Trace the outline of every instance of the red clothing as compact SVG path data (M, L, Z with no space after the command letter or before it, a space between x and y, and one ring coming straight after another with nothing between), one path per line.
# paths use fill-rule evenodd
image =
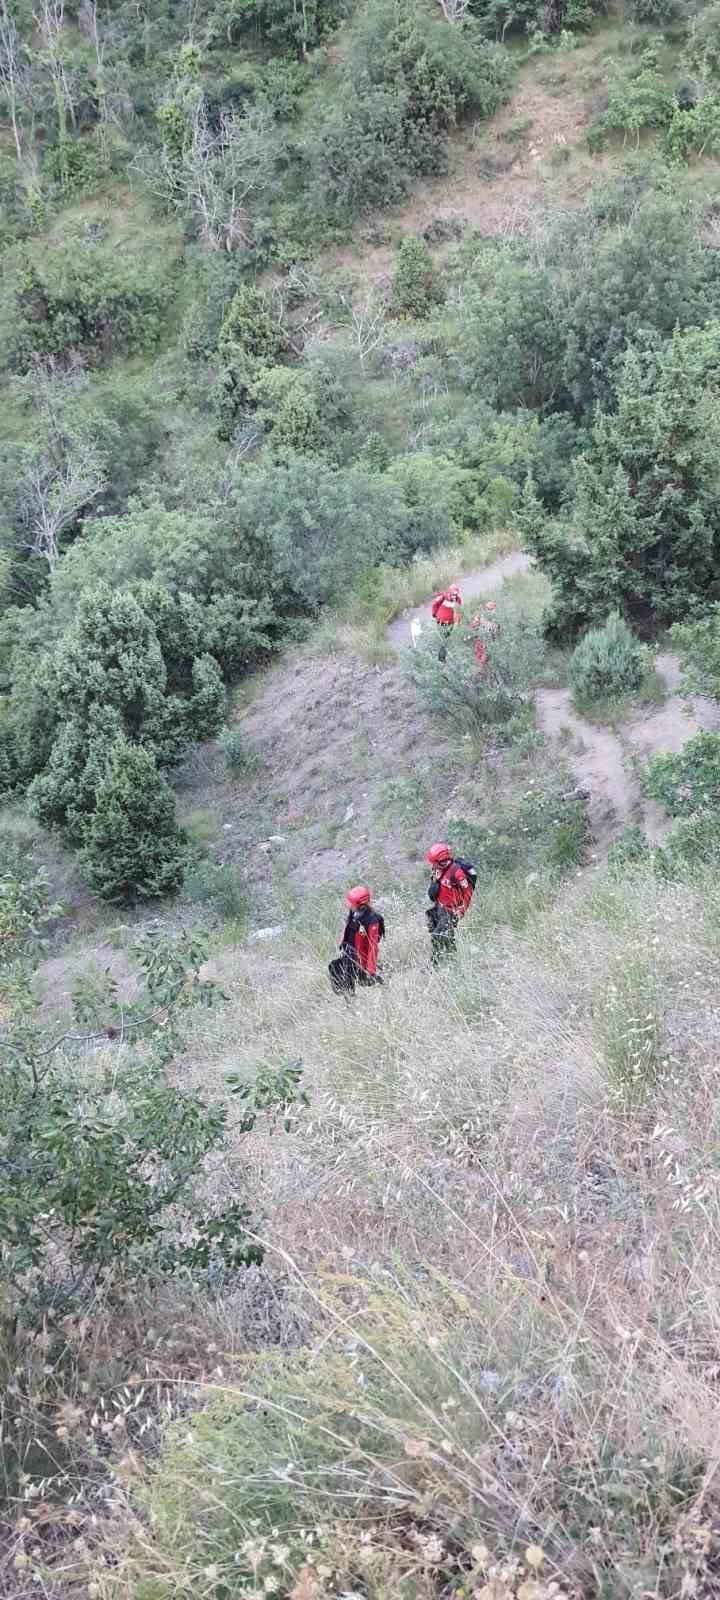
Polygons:
M439 626L452 625L458 621L462 602L459 596L451 599L448 592L442 592L434 597L431 608L433 618Z
M482 672L486 670L489 658L487 647L480 638L476 638L474 645L474 652L475 658L479 667Z
M464 870L453 861L443 872L440 878L437 897L437 903L460 919L464 916L470 904L473 893L473 888Z
M348 919L341 944L341 948L347 951L358 968L368 976L375 976L377 971L379 943L384 934L384 923L382 918L369 908L364 908L361 912L351 913Z

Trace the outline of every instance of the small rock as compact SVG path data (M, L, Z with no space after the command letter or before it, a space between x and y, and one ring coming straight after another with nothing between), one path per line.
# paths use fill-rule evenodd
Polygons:
M274 836L269 836L267 843L270 845L276 845L281 844L285 842L285 836L278 835Z
M480 1374L480 1384L481 1388L488 1392L494 1392L500 1387L501 1381L500 1373L490 1369L483 1369Z
M255 930L248 935L248 943L264 942L279 937L284 931L284 925L277 925L269 927Z
M344 825L354 819L355 813L354 807L351 803L347 808L346 812L342 820Z
M223 831L232 831L233 825L231 824L224 824L223 827Z

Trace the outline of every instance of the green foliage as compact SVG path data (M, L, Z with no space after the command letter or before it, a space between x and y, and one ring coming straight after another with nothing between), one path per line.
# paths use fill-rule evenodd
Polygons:
M154 349L160 338L166 314L169 285L166 265L142 251L132 256L121 255L100 237L70 236L60 245L33 246L23 251L6 270L0 309L0 361L16 370L26 371L34 355L64 356L71 350L83 353L87 360L100 363L116 352L138 352Z
M510 65L506 54L484 40L480 26L469 16L461 26L449 27L443 19L414 6L410 0L371 0L355 16L348 53L347 69L334 106L327 111L308 156L312 203L331 220L345 222L371 206L389 206L402 197L414 175L446 171L447 161L444 133L466 116L487 117L505 100L510 86Z
M187 837L176 825L174 798L150 751L120 738L111 746L94 794L93 813L82 829L81 859L90 885L104 900L123 903L164 896L175 891L182 881L187 859Z
M711 0L711 3L698 8L690 19L687 39L682 58L684 69L703 86L712 86L720 82L720 0Z
M537 629L525 619L504 615L499 633L491 642L488 665L484 671L480 670L473 651L474 634L462 625L455 628L447 646L447 661L439 661L437 638L425 639L416 650L408 652L405 665L411 681L432 712L457 728L471 731L506 724L530 698L543 664L544 648Z
M400 246L391 289L390 308L396 316L417 319L427 318L444 299L444 293L437 270L434 265L427 245L423 239L414 235L405 235Z
M477 268L461 306L462 361L468 387L498 409L510 409L521 406L541 410L554 407L562 390L563 331L554 311L552 282L546 272L524 263L513 251L493 249L486 254L482 266Z
M0 968L9 965L25 955L29 949L34 953L44 944L44 932L62 913L61 906L50 902L48 881L44 873L36 871L1 837L2 866L0 870Z
M713 388L720 358L720 326L711 323L704 331L678 332L662 347L629 349L618 372L615 410L597 412L591 449L579 457L575 471L575 492L566 527L546 521L529 489L521 516L526 539L553 582L554 596L548 626L559 637L569 637L616 609L641 628L668 622L714 595L717 560L720 418Z
M720 605L714 604L696 621L674 624L671 630L671 637L680 656L683 669L683 688L690 693L699 693L720 700Z
M720 735L701 731L691 739L679 754L660 754L651 759L643 773L643 786L648 795L660 803L672 817L689 817L697 812L720 807Z
M629 866L648 860L650 855L650 846L641 828L636 824L631 824L610 844L607 854L607 863L612 870L620 874Z
M248 392L248 398L274 447L300 452L311 452L333 448L339 435L352 419L351 399L348 393L329 368L316 364L308 369L301 370L278 366L263 367Z
M521 799L493 805L492 823L483 825L463 819L452 819L452 836L460 853L472 860L478 868L481 877L491 873L505 874L519 871L538 871L547 868L567 869L578 865L584 857L588 842L588 824L583 798L560 780L539 782L533 779Z
M287 334L262 292L247 286L239 289L231 301L223 320L218 342L218 352L221 363L221 371L217 383L216 404L221 438L230 438L242 408L253 405L254 386L275 363L288 352Z
M135 991L120 997L112 980L85 978L73 994L73 1013L64 1032L46 1037L30 973L19 971L8 994L0 1028L0 1215L6 1307L30 1321L90 1305L101 1289L183 1266L195 1273L213 1262L234 1268L260 1258L261 1250L247 1239L248 1207L236 1197L223 1209L207 1210L200 1202L199 1189L207 1156L222 1147L228 1118L227 1107L180 1091L167 1082L166 1071L182 1045L179 1016L194 1004L211 1005L219 998L214 984L199 977L208 949L199 937L186 934L174 944L148 937L135 947ZM252 1100L244 1107L241 1132L252 1128L259 1110L288 1114L290 1104L302 1098L298 1083L279 1072L276 1095L269 1080L262 1106ZM87 1044L104 1046L88 1070Z
M596 148L601 144L603 135L609 132L622 132L625 138L633 133L637 144L641 130L648 128L663 128L668 126L676 113L676 105L672 91L664 81L650 57L641 61L640 69L630 75L616 73L611 82L606 110L593 126L593 143Z
M680 876L688 871L700 871L703 875L710 868L716 868L720 859L720 809L714 806L709 809L699 809L689 816L681 817L676 823L661 848L655 849L653 863L656 871L661 877L672 879Z
M245 896L236 870L230 866L202 860L187 868L183 881L183 892L186 898L193 903L207 904L221 918L238 924L244 920L247 908Z
M688 160L691 156L716 155L720 152L720 99L715 96L707 96L689 109L676 108L666 134L666 148L671 161L678 162Z
M246 752L243 738L239 728L235 727L226 727L221 729L217 737L217 744L222 754L228 771L232 774L241 772L246 763Z
M586 633L574 651L569 666L569 680L576 702L590 703L606 698L631 693L640 687L646 667L647 651L634 636L623 617L617 612L612 612L602 627L593 629Z

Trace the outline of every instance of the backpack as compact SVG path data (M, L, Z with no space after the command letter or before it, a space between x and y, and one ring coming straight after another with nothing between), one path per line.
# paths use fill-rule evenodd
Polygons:
M456 855L454 859L455 864L463 870L469 881L473 892L474 893L476 887L478 875L477 869L468 861Z

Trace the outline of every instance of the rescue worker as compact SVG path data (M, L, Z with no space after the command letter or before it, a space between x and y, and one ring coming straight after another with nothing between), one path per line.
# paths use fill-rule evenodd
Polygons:
M441 645L438 658L441 662L445 662L447 654L447 643L454 627L459 623L462 604L462 597L458 584L452 584L446 591L442 591L433 598L431 605L431 613L437 625L441 638Z
M336 993L348 995L354 993L356 985L367 986L382 984L383 980L377 969L379 945L385 934L384 918L372 908L370 889L365 885L356 885L347 894L348 916L340 944L341 955L329 964L329 973L332 986Z
M431 957L433 965L437 965L445 956L456 953L455 935L458 923L465 915L471 902L477 879L476 870L469 863L454 857L447 843L438 841L427 851L426 859L432 869L432 879L427 891L431 904L426 913L431 941Z
M480 671L484 673L487 669L489 658L488 642L499 633L499 625L496 618L497 603L490 600L472 620L472 627L475 632L474 653Z

